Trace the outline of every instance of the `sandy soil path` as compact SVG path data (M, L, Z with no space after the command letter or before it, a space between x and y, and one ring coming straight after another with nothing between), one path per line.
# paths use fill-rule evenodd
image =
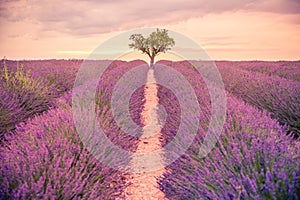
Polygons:
M144 89L145 99L145 103L144 108L141 114L142 119L144 126L142 135L140 138L138 146L136 153L143 153L152 152L161 149L161 144L160 140L161 136L161 126L157 112L159 100L157 96L157 90L158 90L154 76L154 72L153 69L149 69L147 77L147 81L146 85ZM143 172L143 169L140 169L141 165L140 159L138 162L133 156L130 166L134 168L138 173L133 173L127 176L127 180L130 185L126 188L124 193L125 199L130 200L144 200L157 199L162 200L166 198L163 192L159 189L158 184L156 178L161 176L165 172L165 168L152 172ZM164 163L163 156L156 156L146 159L142 164L151 167L156 165L160 165Z

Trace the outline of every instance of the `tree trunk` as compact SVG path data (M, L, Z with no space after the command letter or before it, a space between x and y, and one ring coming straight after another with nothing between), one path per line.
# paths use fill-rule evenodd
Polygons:
M154 64L154 56L151 56L150 59L151 59L150 62L150 68L152 68Z

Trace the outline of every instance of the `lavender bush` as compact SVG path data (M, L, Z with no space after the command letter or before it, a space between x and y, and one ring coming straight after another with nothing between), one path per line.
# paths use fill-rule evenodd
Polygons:
M45 199L115 199L117 196L122 198L122 190L126 185L124 176L125 174L110 168L102 164L89 153L83 145L76 131L72 117L71 106L72 93L68 92L51 103L52 110L28 120L26 123L19 124L13 134L7 135L6 140L1 147L0 184L0 199L34 199L38 198ZM137 139L122 132L113 120L112 112L108 103L114 86L123 73L142 63L138 62L125 63L119 62L114 62L105 73L100 83L96 100L99 103L96 111L99 121L104 128L106 135L116 144L127 150L135 151ZM129 105L132 115L137 121L141 125L139 114L142 108L143 88L139 88L133 95ZM103 156L106 152L106 149L100 149ZM107 92L100 92L102 90Z
M94 198L103 199L113 199L116 194L120 194L121 184L125 184L121 173L104 166L89 154L81 143L74 128L70 107L68 110L60 109L52 110L41 116L36 117L26 124L18 126L14 135L7 138L7 140L1 150L0 180L1 184L0 188L1 198L18 199L34 199L39 198L48 199L82 199Z
M300 61L279 61L275 62L259 61L241 61L237 62L227 62L227 64L234 67L256 72L262 73L271 76L277 76L294 81L300 81Z
M169 199L299 199L300 171L300 143L286 134L286 128L278 124L277 119L283 124L289 124L290 131L297 132L299 123L299 83L274 76L267 76L263 74L239 69L220 63L219 68L223 76L228 93L227 118L222 134L212 152L204 159L198 158L198 152L205 135L211 114L211 105L208 91L202 78L196 72L189 62L173 62L161 61L182 73L191 84L195 91L201 111L199 130L194 141L186 153L168 167L166 173L159 180L161 189ZM77 60L51 60L47 61L23 61L18 64L14 61L7 61L7 66L1 67L0 110L1 133L6 132L6 140L0 145L0 199L108 199L123 198L122 191L126 186L124 173L109 168L92 156L81 142L74 126L71 109L72 95L71 90L76 72L83 61ZM115 60L102 75L95 99L97 118L107 136L115 145L132 152L136 150L138 139L123 132L114 120L110 101L115 85L123 74L137 66L146 64L142 61L125 62ZM163 135L162 142L164 146L173 139L180 122L180 106L176 96L168 89L160 85L158 89L159 103L164 106L168 115L162 131ZM140 116L144 101L143 86L133 93L129 103L130 116L139 126L143 125ZM90 61L101 66L108 62ZM101 149L100 154L106 155L108 149ZM163 78L164 74L154 74L158 78ZM247 104L248 102L260 109L255 108ZM23 68L17 67L23 64Z
M234 95L248 103L253 105L258 108L270 112L272 118L276 119L283 125L289 125L289 132L291 132L297 137L299 137L300 132L300 82L295 82L284 79L274 76L275 77L270 77L263 74L253 72L249 72L244 70L234 68L226 64L219 63L218 66L222 75L226 90L230 91Z
M0 94L1 98L0 103L0 139L4 138L4 133L9 131L13 129L15 125L34 115L42 112L48 109L50 103L54 97L51 93L49 87L40 79L33 79L28 71L26 72L23 68L19 68L15 71L9 71L4 61L4 66L1 72L0 77Z
M221 136L214 150L205 159L199 159L198 155L198 151L204 132L200 130L201 137L197 139L188 153L168 167L169 172L165 173L160 183L162 189L170 199L273 199L296 199L299 195L300 155L299 141L296 141L284 134L284 130L274 120L270 119L266 113L261 113L257 110L248 106L234 98L228 98L228 116L227 121Z
M25 70L30 72L31 77L34 79L38 78L43 80L47 86L51 89L51 91L54 95L59 96L63 94L63 93L72 89L77 72L79 68L83 61L84 60L58 60L52 59L54 60L32 60L16 61L8 60L6 61L8 69L15 72L19 66L23 66Z
M225 125L223 129L222 134L213 150L207 157L200 159L198 156L199 149L205 135L206 123L200 123L199 131L193 143L186 153L179 159L167 167L167 171L159 181L161 189L169 199L298 199L300 189L299 185L300 165L300 149L299 140L295 140L286 134L286 129L282 127L265 112L262 112L244 103L228 94L227 105L227 116ZM185 67L182 63L169 63L169 65L184 74L195 88L198 96L203 91L199 75L189 67ZM162 131L166 141L173 137L178 125L178 119L169 120ZM171 93L161 86L159 90L160 99L172 97ZM178 109L177 110L170 104L165 103L164 105L169 115L177 115ZM208 102L204 100L205 104L199 106L205 110ZM208 111L207 114L201 115L207 118L210 116ZM167 100L159 100L163 103Z
M102 126L106 128L110 127L114 129L114 131L109 130L109 131L104 130L104 131L108 137L114 144L119 146L123 149L128 150L134 152L137 146L138 138L130 135L122 131L114 119L111 106L111 98L114 88L119 80L125 73L134 68L141 65L145 65L145 62L137 60L129 62L121 61L113 61L108 68L102 75L96 95L96 101L99 120L101 118L100 122ZM144 98L144 92L143 87L141 87L135 91L131 97L128 108L131 116L134 122L139 126L143 126L140 115L143 108ZM145 72L142 76L146 83L146 78L147 74ZM124 104L123 100L120 99L119 103ZM107 110L102 109L106 106ZM106 114L104 119L103 114Z

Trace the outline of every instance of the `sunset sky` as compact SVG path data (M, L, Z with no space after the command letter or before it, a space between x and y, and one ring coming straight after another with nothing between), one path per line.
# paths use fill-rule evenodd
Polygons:
M197 42L208 54L213 60L300 60L300 0L188 0L184 1L174 0L170 1L154 0L149 1L139 0L66 0L62 1L56 0L47 1L39 0L0 0L0 41L1 45L0 56L10 59L35 59L58 58L85 58L99 45L108 39L125 31L146 27L152 27L165 28L182 34Z

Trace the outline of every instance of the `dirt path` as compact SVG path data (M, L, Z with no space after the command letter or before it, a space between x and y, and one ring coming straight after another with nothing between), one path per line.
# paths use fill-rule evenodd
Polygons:
M156 178L161 176L165 172L164 168L160 170L152 172L143 172L144 167L140 167L145 164L150 168L158 165L162 165L164 161L162 156L159 155L149 158L142 163L142 162L133 156L130 168L132 167L139 173L133 173L126 178L130 184L125 190L125 199L130 200L144 200L157 199L161 200L166 199L164 193L158 188L158 184ZM161 126L159 122L157 112L158 106L157 88L154 76L154 72L153 69L149 69L147 78L147 82L144 90L145 96L145 102L144 109L141 114L142 120L145 125L143 129L143 133L139 141L138 147L136 153L143 153L152 152L161 149L161 144L160 140L161 136Z

